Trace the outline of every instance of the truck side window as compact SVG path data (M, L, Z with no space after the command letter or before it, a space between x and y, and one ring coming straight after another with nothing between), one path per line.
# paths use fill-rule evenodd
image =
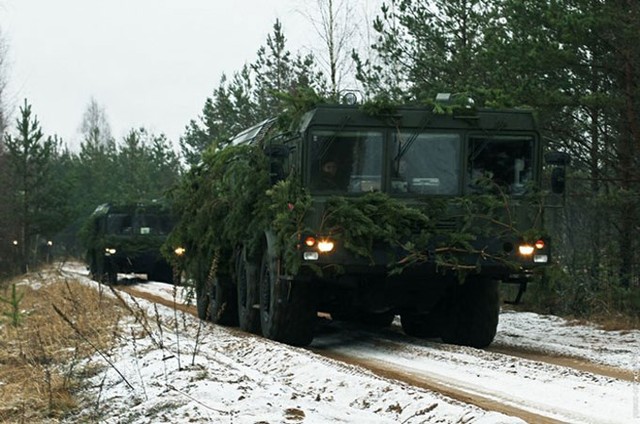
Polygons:
M526 191L526 187L533 177L533 170L532 166L533 158L533 137L517 137L501 136L496 138L480 137L471 137L469 143L468 170L469 188L471 192L476 191L483 186L494 184L504 189L507 193L516 194L522 194Z

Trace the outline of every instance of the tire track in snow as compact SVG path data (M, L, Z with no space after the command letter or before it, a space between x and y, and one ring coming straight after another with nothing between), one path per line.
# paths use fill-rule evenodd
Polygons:
M471 393L453 386L444 382L421 375L415 375L408 371L399 369L391 364L374 360L355 358L331 352L314 349L314 352L334 360L357 366L363 367L376 374L389 379L402 381L410 385L437 392L443 395L467 404L471 404L486 410L500 412L512 416L520 418L528 422L544 424L556 424L565 422L543 415L538 414L515 406L505 404L489 397Z
M410 338L396 330L375 331L359 330L338 325L329 336L320 333L310 350L332 360L362 367L382 377L401 381L409 385L438 392L453 399L485 409L515 416L530 422L552 423L561 422L609 422L605 418L590 417L591 412L587 411L583 414L578 410L542 402L522 396L499 393L491 387L483 387L481 380L469 385L466 381L454 378L444 373L423 372L386 360L396 352L410 352L420 349L419 355L429 352L433 360L442 365L449 363L451 355L469 355L468 359L461 360L458 365L463 368L472 362L489 361L505 362L498 374L511 372L509 362L520 368L522 363L537 363L531 368L524 367L524 373L531 372L531 377L524 376L522 381L533 378L544 366L557 367L549 374L561 380L569 378L578 379L573 390L579 390L591 380L597 385L615 384L613 380L633 382L633 375L627 371L589 363L575 358L565 358L545 353L522 351L509 347L500 346L484 350L477 350ZM131 294L171 307L175 306L175 302L136 289L132 286L117 287ZM382 359L363 353L372 349L388 351ZM553 378L547 377L548 381L538 384L553 386ZM195 316L195 307L185 309ZM602 389L602 396L606 396L606 389ZM618 406L621 399L616 399ZM245 334L236 329L239 334Z
M361 365L379 373L390 373L400 380L423 387L428 387L467 403L519 417L530 422L550 422L601 423L632 422L634 383L604 375L550 363L555 361L540 362L494 352L416 339L414 343L407 343L408 337L389 331L368 331L351 328L319 336L313 345L316 350L330 356Z

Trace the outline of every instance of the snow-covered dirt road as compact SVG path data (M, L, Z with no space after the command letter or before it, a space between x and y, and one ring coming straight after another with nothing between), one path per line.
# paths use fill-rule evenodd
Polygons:
M502 423L516 422L640 423L640 332L609 332L585 325L572 325L559 318L503 310L498 336L490 349L480 350L407 337L396 326L380 331L324 321L319 326L317 336L309 349L292 348L232 329L207 324L201 326L196 318L181 313L180 326L190 329L182 334L165 331L166 347L173 359L163 360L167 353L157 353L156 361L165 367L147 369L123 347L120 366L140 375L136 380L147 381L146 373L162 376L161 400L148 393L133 407L123 392L132 391L114 375L108 378L114 391L102 392L103 402L110 398L110 407L131 415L136 410L157 409L162 399L171 398L178 406L167 417L177 418L178 411L194 422L275 422L462 422ZM141 296L169 304L183 295L164 283L144 282L120 287ZM183 370L171 370L169 364L175 361L177 338L185 352L197 344L193 338L199 328L200 347L193 368L182 366ZM176 314L171 308L154 307L169 319ZM134 419L127 422L155 422L151 419ZM150 364L155 361L145 356L142 361ZM145 341L137 340L138 350Z

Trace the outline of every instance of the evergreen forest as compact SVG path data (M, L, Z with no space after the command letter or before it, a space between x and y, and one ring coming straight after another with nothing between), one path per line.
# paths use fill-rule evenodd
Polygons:
M200 114L187 123L179 141L135 127L119 141L112 137L100 106L92 100L83 119L81 149L73 153L56 134L46 134L27 98L11 121L3 109L0 117L0 275L22 273L53 257L83 257L82 247L77 240L78 230L97 205L107 202L150 201L163 198L207 152L215 152L241 130L290 109L303 109L310 100L336 101L346 90L357 90L364 101L379 104L425 104L443 92L471 97L478 107L530 108L536 112L547 150L567 151L572 157L563 204L551 211L547 224L552 235L555 264L548 277L530 288L524 299L542 312L580 316L624 315L637 323L640 318L640 43L640 3L636 0L543 0L525 3L519 0L385 0L374 18L357 24L367 28L367 37L349 31L356 16L348 3L317 2L321 25L310 25L324 44L311 51L291 51L283 24L277 20L251 62L222 76L211 93L203 93L204 103Z

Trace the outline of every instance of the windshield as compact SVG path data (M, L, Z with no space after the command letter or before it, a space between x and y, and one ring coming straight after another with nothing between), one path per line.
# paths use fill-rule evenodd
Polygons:
M383 140L382 133L371 131L314 131L311 135L311 188L318 191L333 191L357 193L358 192L377 191L381 190L382 176Z
M486 137L475 136L469 138L468 176L470 183L469 187L470 191L476 191L486 185L497 185L509 193L520 194L524 193L528 182L532 181L533 138L529 136L516 136Z
M393 171L391 185L392 192L401 193L434 194L454 195L459 193L460 157L460 135L443 133L426 133L418 134L407 132L397 133L394 140Z
M142 214L131 215L127 214L111 213L107 216L107 234L132 235L146 235L150 234L159 235L164 235L171 231L171 221L169 217L164 215Z

